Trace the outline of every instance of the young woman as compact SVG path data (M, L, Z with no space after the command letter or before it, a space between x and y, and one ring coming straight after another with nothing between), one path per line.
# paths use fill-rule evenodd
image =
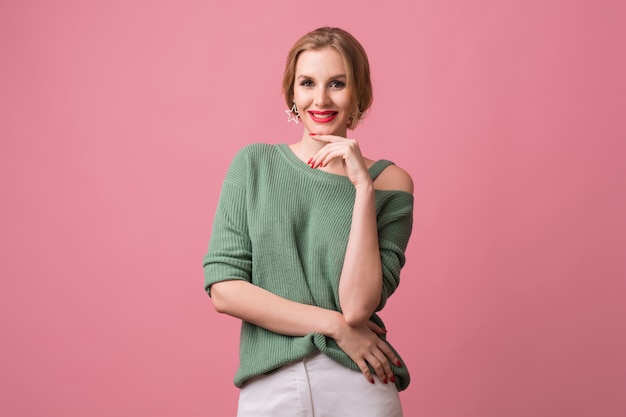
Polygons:
M367 55L356 39L339 28L320 28L301 37L289 52L282 87L288 107L289 120L303 123L301 140L289 145L252 144L243 148L233 160L224 181L208 251L204 259L205 286L217 311L242 319L239 366L234 383L241 389L237 416L359 416L394 417L403 415L397 391L407 388L410 377L397 352L387 342L382 321L376 314L397 287L412 226L413 184L408 173L388 161L363 158L356 140L347 137L348 129L354 129L373 100Z

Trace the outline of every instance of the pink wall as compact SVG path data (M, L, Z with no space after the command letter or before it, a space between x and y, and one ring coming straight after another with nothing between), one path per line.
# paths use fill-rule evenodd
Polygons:
M363 42L372 62L376 101L369 117L355 133L368 156L392 159L412 173L416 186L415 230L401 288L384 313L391 337L413 372L413 383L402 396L407 417L617 416L626 414L626 220L625 123L626 95L626 9L624 1L365 1L267 2L137 1L30 1L0 4L0 190L1 194L0 411L1 416L177 416L233 416L238 391L231 385L237 359L238 322L215 313L202 289L201 265L222 177L235 150L252 141L289 142L298 139L299 127L287 125L279 85L286 51L301 34L320 25L344 26Z

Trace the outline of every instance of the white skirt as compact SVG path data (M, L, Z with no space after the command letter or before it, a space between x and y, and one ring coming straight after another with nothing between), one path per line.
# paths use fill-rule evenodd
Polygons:
M402 417L402 409L395 383L384 384L375 376L375 384L370 384L361 373L344 367L320 352L300 361L286 365L271 373L252 378L245 383L240 391L237 417L348 417L352 416L365 417Z

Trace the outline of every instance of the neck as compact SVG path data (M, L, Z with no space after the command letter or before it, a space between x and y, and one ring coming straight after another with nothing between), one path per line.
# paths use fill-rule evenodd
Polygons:
M292 149L300 149L307 152L311 154L309 157L316 153L328 143L313 139L309 134L311 132L305 128L302 135L300 141L292 145ZM345 130L342 132L336 132L331 135L347 138L347 131Z
M319 151L324 145L323 143L317 142L309 137L304 137L298 142L294 143L289 146L295 155L301 160L305 162Z
M301 160L305 163L327 144L324 142L312 139L306 131L305 134L300 141L290 145L289 146L293 153ZM322 170L335 173L342 175L343 171L342 160L338 159L334 159L324 168L319 168Z

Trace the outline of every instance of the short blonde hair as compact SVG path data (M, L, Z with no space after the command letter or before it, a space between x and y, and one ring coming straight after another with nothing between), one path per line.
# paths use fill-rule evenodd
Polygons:
M288 108L293 107L294 87L297 59L301 53L308 50L317 50L327 47L333 47L343 58L347 73L347 84L350 90L354 105L349 126L350 129L354 129L364 114L372 104L373 98L373 93L370 75L369 62L365 51L361 44L349 33L339 28L323 27L308 33L299 39L290 50L287 59L282 84L282 91Z

